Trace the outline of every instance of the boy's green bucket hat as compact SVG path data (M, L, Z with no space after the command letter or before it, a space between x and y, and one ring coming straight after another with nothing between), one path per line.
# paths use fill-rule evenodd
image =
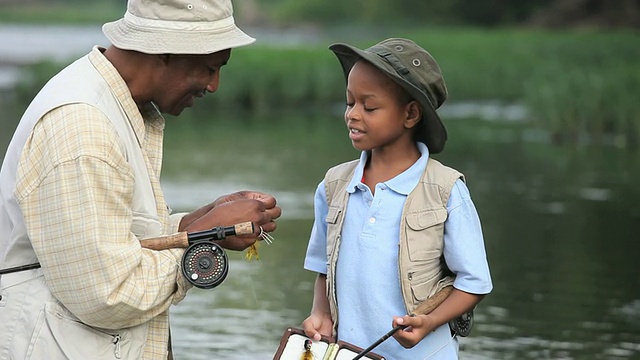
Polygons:
M443 150L447 137L447 132L439 116L436 111L447 98L447 89L439 67L435 60L428 52L411 40L400 38L390 38L364 50L346 44L338 43L330 45L329 49L335 53L343 68L346 79L351 69L358 60L363 59L369 62L389 76L400 85L416 100L420 103L423 111L422 121L418 125L416 132L416 139L426 144L430 153L438 153Z

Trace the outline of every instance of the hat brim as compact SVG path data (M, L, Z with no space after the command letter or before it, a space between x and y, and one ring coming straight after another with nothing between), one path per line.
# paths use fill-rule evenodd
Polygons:
M407 91L413 98L419 102L423 110L422 121L418 123L416 131L417 140L424 142L427 146L430 153L438 153L443 150L447 139L447 134L446 129L435 109L435 108L424 92L398 74L391 64L390 64L380 56L374 53L359 49L347 44L338 43L330 45L329 49L334 52L342 66L345 78L347 79L351 69L358 60L363 59L382 71Z
M104 34L113 45L120 49L131 50L149 54L211 54L223 50L237 48L251 44L256 41L233 24L222 31L170 30L151 29L132 25L123 19L104 24L102 28Z

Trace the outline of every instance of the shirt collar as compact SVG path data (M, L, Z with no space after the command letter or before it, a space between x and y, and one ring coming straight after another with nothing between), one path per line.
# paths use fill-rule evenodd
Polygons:
M154 104L150 103L139 107L135 102L126 83L116 69L103 54L104 49L98 46L94 46L88 56L90 61L105 80L113 94L121 105L127 116L141 145L145 138L145 123L160 129L164 129L164 119L157 109Z
M427 164L429 157L429 152L427 146L421 142L416 143L421 154L420 158L409 168L402 173L384 183L388 188L400 194L407 195L412 191L418 183ZM363 171L369 156L368 151L362 151L360 157L359 162L354 172L354 175L346 189L350 193L354 193L358 186L362 184Z

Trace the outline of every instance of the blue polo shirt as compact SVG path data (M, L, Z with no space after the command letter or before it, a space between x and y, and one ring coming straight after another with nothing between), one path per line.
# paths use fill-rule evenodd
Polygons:
M347 190L350 194L344 221L336 271L336 289L339 312L338 339L366 348L391 329L393 317L406 314L401 294L398 267L398 248L402 209L406 198L419 182L429 158L427 147L423 143L418 143L421 156L409 169L390 180L377 184L373 196L368 186L361 182L364 166L367 160L367 153L363 152ZM492 286L480 221L466 185L459 179L453 187L447 206L448 217L445 223L444 246L444 257L449 269L456 274L454 288L476 294L487 294L492 290ZM458 340L451 338L449 327L446 323L411 349L404 349L393 339L389 339L375 348L375 352L389 359L457 359ZM326 233L327 225L325 220L328 212L324 182L320 182L316 190L314 204L315 219L311 234L304 265L305 269L323 274L327 274Z

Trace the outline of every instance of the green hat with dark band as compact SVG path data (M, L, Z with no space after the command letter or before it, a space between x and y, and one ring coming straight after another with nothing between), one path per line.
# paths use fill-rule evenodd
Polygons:
M447 137L447 132L439 116L436 111L447 98L447 89L440 68L433 57L424 49L411 40L399 38L390 38L364 50L359 49L350 45L339 43L330 45L329 49L333 51L340 61L346 78L356 62L361 59L365 60L381 70L406 90L421 105L423 112L422 120L418 123L416 131L416 139L426 144L430 153L438 153L443 150Z

